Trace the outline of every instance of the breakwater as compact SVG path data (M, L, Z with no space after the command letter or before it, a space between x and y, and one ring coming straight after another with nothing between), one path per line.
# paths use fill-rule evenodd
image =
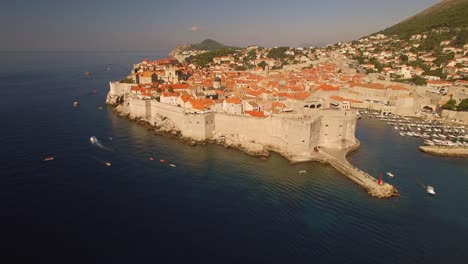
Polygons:
M459 157L468 157L468 147L444 146L420 146L419 149L423 152L434 155L438 156Z

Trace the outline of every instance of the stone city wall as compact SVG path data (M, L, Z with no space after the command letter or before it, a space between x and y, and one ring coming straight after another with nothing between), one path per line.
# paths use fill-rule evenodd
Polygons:
M168 118L179 128L182 135L197 140L203 140L210 139L214 132L223 135L240 135L247 139L287 154L289 153L299 156L309 155L316 146L345 148L355 144L355 129L356 117L353 111L346 111L326 110L318 111L316 115L302 118L273 117L257 118L241 115L233 115L222 113L190 114L185 109L175 106L160 103L154 100L142 100L130 97L129 102L130 117L151 120L156 114Z
M442 110L441 115L442 118L447 118L451 119L460 120L464 122L464 123L468 123L468 112L462 112L447 110Z
M128 83L110 82L109 87L110 85L110 89L109 91L110 95L114 95L121 96L131 92L130 91L131 87L136 85L137 84Z

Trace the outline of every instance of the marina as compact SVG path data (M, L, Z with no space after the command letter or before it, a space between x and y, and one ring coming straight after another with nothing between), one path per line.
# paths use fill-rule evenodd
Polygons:
M375 118L385 122L388 126L392 127L395 132L402 136L420 138L424 139L424 145L433 146L464 147L468 147L468 129L465 125L459 124L449 124L446 120L423 119L411 117L405 117L394 115L382 115L379 113L370 113L366 116L369 118Z

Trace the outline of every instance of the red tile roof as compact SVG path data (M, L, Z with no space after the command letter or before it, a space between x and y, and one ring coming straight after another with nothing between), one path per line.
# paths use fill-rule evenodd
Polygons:
M339 91L340 89L341 88L330 85L325 84L321 84L319 87L314 89L314 91L322 90L325 91Z
M352 99L347 99L339 96L333 95L335 96L330 96L330 98L335 100L338 101L348 101L352 103L362 103L362 101L360 101Z
M265 117L264 112L260 111L245 111L244 113L253 117L265 118L263 117Z
M239 104L243 103L242 102L242 100L241 99L236 97L231 97L233 98L228 98L224 99L226 100L226 103Z

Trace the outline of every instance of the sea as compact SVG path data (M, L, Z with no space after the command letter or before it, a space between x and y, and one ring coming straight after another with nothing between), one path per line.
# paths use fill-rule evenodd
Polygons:
M0 132L0 237L2 246L1 263L342 263L468 263L468 159L436 157L418 151L423 140L411 137L401 137L383 121L365 117L358 121L356 136L361 142L361 148L349 156L350 162L376 177L383 173L383 180L397 187L402 196L389 199L379 199L369 196L362 188L328 165L312 162L291 165L285 158L274 153L265 161L239 151L216 145L191 146L159 135L115 114L112 107L104 104L110 81L118 80L128 75L133 64L145 59L157 59L167 56L167 51L147 52L0 52L0 111L3 122ZM437 196L429 196L425 191L425 185L434 186ZM90 136L96 136L101 144L90 144ZM392 179L386 175L387 170L396 175ZM55 157L54 161L42 161L49 156Z

